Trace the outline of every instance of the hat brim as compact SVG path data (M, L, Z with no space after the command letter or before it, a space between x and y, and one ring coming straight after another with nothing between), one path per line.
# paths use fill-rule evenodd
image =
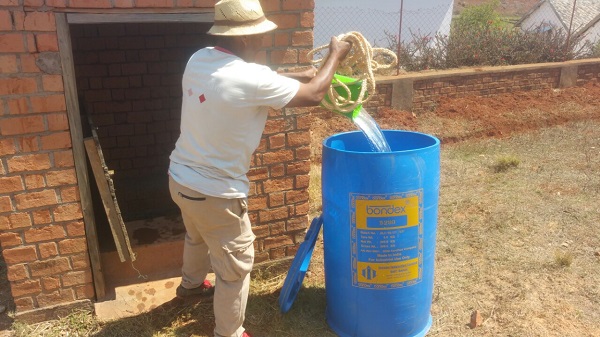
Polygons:
M234 36L240 36L262 34L276 29L277 25L271 21L265 20L254 25L232 27L230 26L213 25L207 33L207 34L211 35Z

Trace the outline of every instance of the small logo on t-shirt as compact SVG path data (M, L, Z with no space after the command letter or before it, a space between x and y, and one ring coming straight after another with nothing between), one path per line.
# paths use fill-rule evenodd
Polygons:
M193 95L193 91L190 87L190 89L188 89L188 96L192 96Z
M202 93L199 97L199 99L200 103L204 103L206 100L204 93L203 95Z

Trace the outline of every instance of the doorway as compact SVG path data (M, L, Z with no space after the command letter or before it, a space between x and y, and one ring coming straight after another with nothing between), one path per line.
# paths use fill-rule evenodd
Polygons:
M96 293L98 301L106 296L107 286L134 281L143 275L145 279L179 273L183 236L185 232L178 209L169 196L167 171L170 154L179 135L181 96L181 78L187 61L193 52L211 43L206 33L212 24L213 12L188 14L172 13L161 14L149 13L108 14L68 13L56 14L65 91L74 152ZM116 254L115 229L104 211L102 197L90 166L83 142L91 137L95 138L108 172L112 195L117 202L125 233L135 254L126 262Z

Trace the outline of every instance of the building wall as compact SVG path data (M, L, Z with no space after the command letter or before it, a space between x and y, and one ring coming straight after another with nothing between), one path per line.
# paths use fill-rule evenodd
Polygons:
M13 302L18 313L94 298L94 291L79 189L76 173L61 70L55 11L88 12L126 11L135 7L160 13L174 9L213 8L215 0L168 0L162 1L140 0L0 0L0 242ZM301 238L300 234L308 225L309 132L308 113L295 109L286 111L272 111L260 146L253 158L252 178L251 216L257 235L257 262L294 255ZM306 54L312 48L313 0L262 0L263 7L268 16L279 25L279 30L266 38L260 58L274 68L309 64Z
M533 12L526 18L522 21L520 25L521 29L527 31L536 29L542 24L554 27L560 29L566 30L563 24L552 7L548 2L544 2L538 9Z

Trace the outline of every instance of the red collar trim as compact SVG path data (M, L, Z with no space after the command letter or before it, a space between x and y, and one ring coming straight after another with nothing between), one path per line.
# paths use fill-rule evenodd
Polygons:
M232 55L234 55L234 56L236 55L232 52L224 48L217 46L215 46L214 49L222 52L225 53Z

